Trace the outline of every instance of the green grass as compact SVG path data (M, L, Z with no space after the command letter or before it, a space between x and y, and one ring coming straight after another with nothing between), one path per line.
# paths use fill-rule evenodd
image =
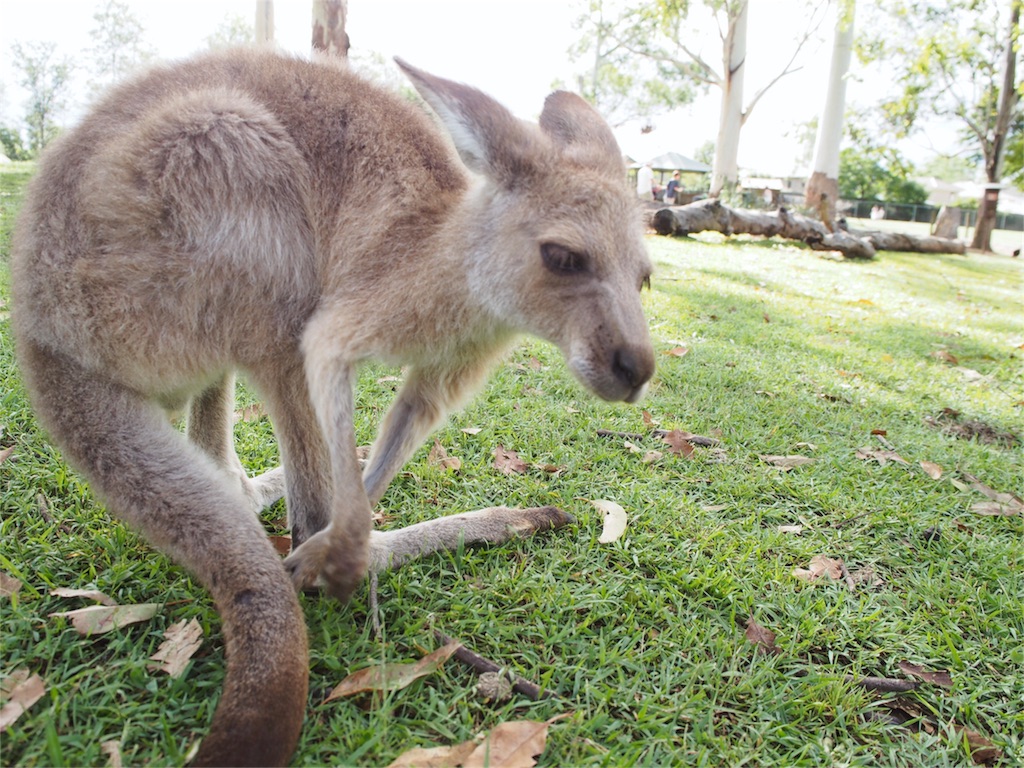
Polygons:
M560 505L576 515L579 524L535 539L429 557L381 578L384 639L373 638L362 590L347 607L317 596L303 597L311 644L311 694L295 765L385 765L410 746L458 743L505 720L573 714L552 726L541 765L967 766L972 762L953 722L987 736L1002 750L1004 766L1024 762L1024 518L978 516L970 507L983 496L952 481L968 472L996 490L1024 494L1022 448L958 438L925 422L948 407L1003 432L1024 435L1021 265L1005 257L889 254L867 264L835 262L781 242L650 239L656 279L645 301L659 353L684 344L685 357L663 355L645 407L661 425L720 438L722 453L698 448L691 460L675 457L645 427L640 408L596 403L584 394L550 346L524 342L465 411L452 416L436 437L463 465L456 475L428 464L426 445L397 478L381 505L398 525L489 505ZM44 677L48 693L2 737L4 765L105 765L101 741L120 740L126 764L178 764L207 727L224 677L223 637L209 598L187 575L109 516L36 427L13 358L9 322L0 320L0 446L15 450L0 468L1 570L25 582L15 599L2 599L2 672L24 667ZM412 660L432 646L435 627L556 692L561 700L486 705L474 696L475 675L452 659L442 671L382 700L321 701L348 672L376 662ZM48 596L55 587L97 587L123 602L170 602L155 620L87 641L47 614L81 604ZM847 676L904 677L896 665L906 660L952 674L951 690L927 685L907 695L938 726L890 725L891 694L870 693L847 681ZM145 669L168 624L197 616L207 635L184 678L174 681ZM881 581L850 590L842 580L807 584L790 575L817 554L841 558L851 571L872 567ZM366 370L359 395L358 442L368 444L396 384L377 380L394 370ZM240 455L255 472L276 461L270 425L263 418L236 425ZM602 517L584 499L617 500L631 516L623 539L598 545ZM491 467L491 451L499 442L531 463L561 466L558 475L536 470L509 478ZM854 455L860 446L882 447L871 430L880 430L910 466L862 461ZM643 434L641 450L665 450L663 459L647 465L620 440L597 437L598 428ZM760 654L743 635L748 616L777 634L780 655ZM784 473L760 461L760 454L803 454L815 462ZM923 459L943 466L944 478L932 481L917 465ZM0 258L0 298L8 300L6 258ZM804 525L800 535L779 533L778 525ZM958 366L932 355L941 349L957 357Z

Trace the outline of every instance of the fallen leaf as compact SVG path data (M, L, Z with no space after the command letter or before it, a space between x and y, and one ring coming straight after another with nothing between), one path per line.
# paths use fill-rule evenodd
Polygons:
M35 674L31 674L25 669L18 669L4 678L3 683L4 702L0 712L0 730L5 730L9 727L25 712L45 694L45 684L41 677Z
M428 748L419 747L408 750L387 766L387 768L454 768L461 765L472 753L478 745L475 741L467 741L457 745Z
M197 619L193 618L189 621L182 620L173 624L165 630L163 641L154 654L150 658L151 663L146 666L151 670L165 672L172 678L178 678L185 670L189 661L202 644L203 630Z
M673 348L665 351L664 350L663 354L671 356L680 357L685 356L689 351L688 347L682 346L677 346Z
M796 455L780 456L782 455L758 455L762 461L785 471L814 462L814 458Z
M977 478L967 473L963 473L964 478L970 483L970 487L986 496L991 502L982 502L972 505L971 509L978 514L990 516L1011 516L1024 513L1024 502L1014 494L999 492L983 483ZM955 483L959 487L963 489L961 484Z
M792 575L799 579L810 582L815 582L823 575L835 580L842 578L842 561L821 555L817 555L810 560L809 569L797 568L792 571Z
M880 466L884 466L890 461L892 461L906 465L910 464L895 451L884 449L875 449L869 446L857 449L855 456L859 459L869 461L873 460L878 462Z
M751 617L746 621L745 635L748 641L752 643L761 651L765 653L777 655L783 651L775 644L776 636L773 632L762 626Z
M106 606L118 606L117 602L99 590L87 589L61 588L56 588L49 591L52 596L68 598L75 598L80 597L94 600L99 603Z
M248 422L255 421L266 415L266 411L261 403L255 403L251 405L234 412L234 420L236 423L241 422Z
M799 534L803 531L803 526L797 524L795 525L782 525L777 527L777 531L780 533L788 533Z
M130 624L152 619L163 605L156 603L147 603L145 604L108 606L98 605L67 612L59 612L48 614L52 618L66 618L71 619L73 627L82 635L100 634L119 629Z
M818 449L818 445L813 443L807 442L797 442L794 447L799 448L805 448L809 450L814 451Z
M483 429L479 427L468 427L461 430L465 434L473 436L479 434Z
M942 361L947 362L953 365L958 365L959 362L956 356L944 349L940 349L931 353L932 357Z
M0 464L4 463L12 454L14 450L14 446L13 445L1 450L0 451Z
M952 688L952 680L948 671L937 671L939 672L928 671L925 667L914 664L908 661L900 661L897 667L906 674L940 686L946 688Z
M655 462L659 460L663 457L663 453L655 450L651 450L644 453L643 457L641 458L641 462L647 464Z
M656 421L653 417L649 411L643 410L642 413L642 419L645 426L649 428L653 428L659 426L660 422Z
M620 538L625 531L627 524L627 514L621 506L615 502L607 500L590 500L591 504L604 513L603 529L598 541L602 543L610 543Z
M536 763L535 757L542 753L546 745L546 737L550 721L544 722L522 720L502 723L492 729L489 733L462 764L463 768L532 768Z
M290 554L292 547L291 535L268 535L268 539L276 551L278 555L286 555Z
M870 432L871 435L883 436L887 436L887 430L883 429L872 429Z
M459 471L461 467L461 460L456 457L449 457L446 451L437 438L435 438L433 446L428 457L428 462L445 470Z
M0 596L5 597L11 597L19 591L23 585L20 580L0 571Z
M501 472L508 475L516 473L521 474L525 473L528 467L525 461L519 458L517 452L504 449L503 445L499 444L492 452L494 459L493 466Z
M1003 752L988 739L980 734L956 723L952 723L953 727L958 736L967 740L972 760L975 764L989 764L994 763L1003 756Z
M1007 517L1021 514L1020 506L1013 506L995 501L988 501L975 503L971 507L971 511L977 514L985 516L1002 516Z
M662 437L662 441L669 445L672 454L686 458L691 458L694 452L694 447L689 439L690 433L683 432L679 430L671 430Z
M101 751L108 756L108 764L109 768L123 768L123 763L120 742L113 740L101 742Z
M564 466L549 464L535 464L533 468L546 473L556 475L565 470Z
M773 399L777 395L773 392L765 390L755 390L755 394L762 395Z
M624 447L631 453L642 453L642 449L638 446L628 440L624 442Z
M417 679L433 673L441 667L462 644L458 642L451 642L432 652L413 663L391 663L364 668L348 676L331 691L324 703L340 698L371 691L378 691L382 692L400 690L408 686Z
M401 377L393 375L387 375L382 377L381 377L376 380L378 384L390 383L397 382L401 382Z
M935 463L926 461L919 461L920 465L926 474L933 480L939 480L942 476L943 472L943 468L939 465Z

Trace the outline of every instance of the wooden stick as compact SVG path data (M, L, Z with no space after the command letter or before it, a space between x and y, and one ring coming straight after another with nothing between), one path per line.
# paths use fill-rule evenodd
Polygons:
M857 678L852 676L845 676L846 681L853 683L868 690L883 692L907 692L912 691L919 687L920 683L919 681L872 677Z
M499 673L502 668L494 662L481 656L470 649L463 643L461 647L455 651L454 656L461 661L471 667L479 674L488 672ZM525 696L533 701L537 701L543 698L559 699L558 695L548 690L543 690L536 684L518 676L513 676L512 689L518 693ZM434 635L438 642L445 644L453 642L451 638L435 628Z

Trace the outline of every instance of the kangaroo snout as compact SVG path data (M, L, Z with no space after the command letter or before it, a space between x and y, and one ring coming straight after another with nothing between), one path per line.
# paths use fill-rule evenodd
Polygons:
M626 346L616 349L613 354L612 369L613 374L626 389L626 395L620 399L632 403L639 401L642 397L646 389L646 384L653 375L655 367L653 352L650 348L641 349Z

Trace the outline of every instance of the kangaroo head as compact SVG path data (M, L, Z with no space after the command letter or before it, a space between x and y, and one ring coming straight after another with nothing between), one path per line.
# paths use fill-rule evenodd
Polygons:
M595 394L607 400L638 401L654 369L654 355L640 299L640 290L649 282L651 268L642 239L641 223L635 196L628 186L622 155L607 124L589 104L575 94L559 91L548 96L538 125L518 120L504 107L476 89L427 74L398 62L446 127L464 164L480 177L465 210L468 279L475 297L501 323L557 344L574 375Z

